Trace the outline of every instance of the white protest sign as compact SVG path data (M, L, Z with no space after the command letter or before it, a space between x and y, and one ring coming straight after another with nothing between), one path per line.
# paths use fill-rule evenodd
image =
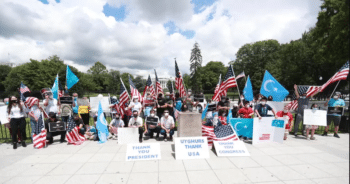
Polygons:
M259 118L254 118L253 129L253 145L262 143L273 142L283 143L283 138L285 130L285 124L287 120L283 118L278 118L277 120L273 117L264 117L260 120Z
M139 141L139 137L138 128L133 128L131 127L121 128L122 127L118 128L118 144L127 144L138 143Z
M277 102L271 101L267 101L266 105L267 103L271 108L275 110L276 114L278 111L283 111L284 107L284 102ZM272 111L268 111L267 115L268 114L269 115L273 115L273 112Z
M99 103L101 100L101 105L104 112L110 112L110 110L109 105L110 107L109 98L107 97L101 97L103 98L95 97L90 97L90 105L91 109L93 112L97 112L98 111Z
M161 159L160 146L160 144L158 143L146 143L141 144L128 144L127 147L126 157L126 161L130 161L147 160L156 160Z
M175 148L176 158L177 160L182 159L200 159L209 158L209 152L207 138L205 137L182 137L180 138L175 138Z
M304 113L303 124L306 125L314 125L323 126L327 126L327 111L325 110L318 110L304 109Z
M0 120L1 124L5 124L9 123L8 121L7 106L1 106L0 109Z
M245 145L242 141L214 141L214 145L217 156L221 157L222 156L250 156L250 155Z

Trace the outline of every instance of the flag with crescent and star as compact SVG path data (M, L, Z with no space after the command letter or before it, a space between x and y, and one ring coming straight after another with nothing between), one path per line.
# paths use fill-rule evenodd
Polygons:
M245 100L251 102L249 101L253 101L254 96L253 93L252 84L250 78L250 76L248 76L245 87L244 86L243 92Z
M238 136L244 136L242 137L252 138L253 130L253 119L247 118L231 118L229 122L231 124Z
M99 143L105 143L107 141L108 133L107 122L104 115L102 107L101 102L99 102L98 114L96 126L98 131L99 141Z
M283 101L285 97L289 94L288 90L287 90L269 73L266 69L265 73L260 91L261 94L266 97L272 96L273 97L273 101Z

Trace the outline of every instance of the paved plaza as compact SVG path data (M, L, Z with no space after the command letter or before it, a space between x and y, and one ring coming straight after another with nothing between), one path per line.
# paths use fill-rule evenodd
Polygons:
M308 141L304 137L296 138L289 134L288 140L281 144L275 143L252 146L249 142L245 144L251 155L250 157L219 157L210 149L210 159L188 160L175 160L174 143L151 140L145 142L160 142L162 160L156 161L125 162L126 145L118 145L116 140L111 140L104 144L99 144L93 141L87 141L82 145L78 146L63 144L56 142L45 149L35 150L30 143L26 148L19 146L17 150L13 150L11 144L0 144L0 183L41 183L45 184L66 183L123 183L132 184L136 183L165 184L184 184L188 183L199 184L207 183L211 184L222 183L244 183L299 184L325 183L338 184L349 183L349 134L339 134L341 138L339 139L332 136L324 137L317 135L315 141Z

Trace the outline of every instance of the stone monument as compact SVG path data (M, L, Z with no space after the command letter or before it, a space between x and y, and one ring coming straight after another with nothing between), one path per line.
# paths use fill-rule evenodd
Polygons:
M178 118L177 137L191 137L202 136L202 131L201 114L197 112L180 112Z

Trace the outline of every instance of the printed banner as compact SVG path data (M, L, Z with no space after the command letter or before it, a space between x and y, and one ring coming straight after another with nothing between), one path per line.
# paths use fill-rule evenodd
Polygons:
M176 158L177 160L182 159L200 159L209 158L209 152L207 138L205 137L182 137L180 138L175 138L175 148Z
M259 118L254 118L253 131L253 145L256 144L264 143L273 142L283 143L283 139L285 130L285 125L286 121L282 118L276 119L273 117L263 117L260 121Z
M142 144L128 144L127 147L126 157L126 161L130 161L147 160L159 160L161 159L160 144L158 143L144 143Z
M225 156L250 156L250 155L245 145L242 141L214 141L214 145L216 153L218 157Z

